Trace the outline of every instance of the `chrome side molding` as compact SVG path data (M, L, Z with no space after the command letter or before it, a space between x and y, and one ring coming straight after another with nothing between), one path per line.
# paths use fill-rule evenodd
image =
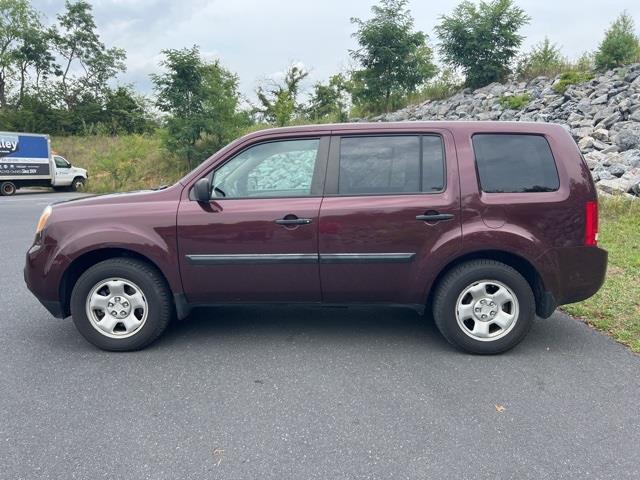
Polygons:
M212 265L253 264L284 264L288 263L297 264L319 263L328 264L339 264L348 263L352 264L371 263L407 263L412 261L416 254L414 253L348 253L320 254L294 253L292 254L202 254L186 255L187 260L190 264L203 266Z

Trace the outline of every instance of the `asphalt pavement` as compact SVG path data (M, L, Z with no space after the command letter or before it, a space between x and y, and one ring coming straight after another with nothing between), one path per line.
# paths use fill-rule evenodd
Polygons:
M462 478L541 479L640 479L640 357L582 323L558 312L548 320L538 320L524 343L508 353L490 358L457 352L443 340L432 323L410 310L357 308L344 309L223 307L199 310L186 320L173 324L159 341L139 353L107 353L90 346L76 331L70 320L53 319L27 290L22 277L24 254L30 245L39 214L47 204L79 194L39 192L0 198L0 479L423 479Z

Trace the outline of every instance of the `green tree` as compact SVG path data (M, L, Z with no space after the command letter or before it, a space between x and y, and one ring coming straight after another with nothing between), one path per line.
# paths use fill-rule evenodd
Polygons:
M300 86L303 80L308 77L309 73L305 68L297 65L292 65L287 68L283 81L279 82L271 79L264 82L255 90L260 105L254 107L254 112L258 114L267 122L279 126L284 126L290 123L294 118L301 108L298 102L298 95L300 91Z
M340 122L346 122L348 117L347 100L348 87L346 80L342 74L337 74L332 76L326 84L320 83L316 83L313 88L313 92L310 98L307 108L307 115L310 120L317 122L323 120L328 120Z
M25 0L0 0L0 107L0 128L24 131L44 131L52 134L133 133L147 130L153 124L146 103L127 87L111 88L109 83L124 66L125 53L117 48L108 48L100 41L90 4L85 1L66 2L64 12L57 16L58 24L48 28L43 26L40 14ZM56 63L58 58L63 61L62 67Z
M105 94L104 107L101 122L105 127L110 135L140 133L144 133L150 130L155 124L155 123L149 112L147 99L135 93L131 86L120 86L113 89L108 89Z
M605 37L600 44L595 56L595 65L598 70L603 71L637 61L640 57L640 42L638 37L635 33L634 22L632 17L624 11L611 25L605 33Z
M20 63L25 53L25 48L40 25L38 15L27 0L0 0L0 107L7 107L9 93L12 86L11 81L15 74L20 74L21 70Z
M51 75L59 75L60 71L50 48L51 31L44 29L38 19L34 19L34 22L24 31L25 35L21 46L15 51L13 56L19 77L19 85L17 99L15 103L16 107L21 107L28 88L28 80L31 72L34 78L33 84L36 94L39 90L41 81L46 79Z
M198 46L177 50L163 50L164 58L160 65L166 70L163 74L151 74L157 98L156 106L162 111L167 113L165 146L171 153L186 160L187 166L191 170L194 160L204 159L203 154L211 154L237 136L240 131L245 125L245 117L238 112L240 97L238 90L238 80L236 76L221 66L218 61L206 62L201 58Z
M64 100L68 106L72 106L82 92L89 90L97 97L103 95L108 81L118 73L125 70L125 63L126 55L123 49L115 48L107 48L100 40L90 4L83 0L72 1L66 0L65 5L66 11L58 16L59 29L54 33L54 42L57 51L63 60L61 75L61 92ZM73 77L72 65L77 62L81 67L81 74Z
M524 79L530 79L539 76L554 76L568 68L568 61L561 53L560 48L555 44L550 41L546 36L543 41L534 46L529 53L524 56L518 63L516 71L518 77Z
M493 0L489 2L481 1L477 7L472 1L465 0L456 7L450 16L442 16L436 30L440 43L440 50L444 61L453 66L462 70L466 78L466 86L477 88L496 81L504 81L510 73L510 65L517 53L523 38L517 31L529 22L529 16L511 0Z
M420 31L414 31L414 20L407 6L408 0L381 0L379 4L372 7L373 18L365 21L354 17L350 21L358 27L354 35L360 48L350 51L351 56L361 67L352 73L353 86L352 91L353 101L365 111L389 111L393 106L393 100L397 101L416 91L417 87L435 75L437 70L432 60L432 51L427 44L427 35Z

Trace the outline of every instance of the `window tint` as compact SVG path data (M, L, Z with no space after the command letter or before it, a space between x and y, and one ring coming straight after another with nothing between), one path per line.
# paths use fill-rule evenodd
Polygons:
M481 187L484 192L505 192L507 193L556 191L559 187L559 180L554 159L547 140L543 136L537 135L505 134L475 134L472 139Z
M341 138L340 149L340 162L338 188L338 194L376 194L430 192L442 190L444 182L444 163L442 141L438 135L422 136L423 148L422 166L421 159L420 136L389 136L373 137L369 136Z
M442 138L436 135L422 136L422 192L435 192L444 190L444 148Z
M249 197L268 197L305 196L311 194L311 186L320 140L316 139L271 142L257 145L249 148L223 165L215 171L213 179L213 189L212 196L236 198Z

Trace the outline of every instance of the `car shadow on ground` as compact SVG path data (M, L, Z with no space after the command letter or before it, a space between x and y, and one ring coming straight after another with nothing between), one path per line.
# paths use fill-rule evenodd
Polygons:
M416 349L454 354L469 355L452 346L442 337L430 315L420 315L410 308L374 307L351 307L345 308L290 306L223 306L195 309L185 320L172 322L167 330L151 348L160 348L186 346L207 349L213 344L244 348L249 344L278 346L285 342L330 346L335 345L358 345L362 347L378 349L387 346L397 349ZM536 356L544 352L561 352L565 355L583 356L591 352L595 345L615 342L581 322L558 311L548 319L536 318L530 332L520 345L505 354L512 355Z
M203 353L213 348L238 352L251 352L254 347L264 350L276 349L288 346L312 346L326 348L329 353L333 347L355 346L367 350L381 351L389 347L397 351L427 351L435 354L468 355L448 344L441 335L430 315L423 316L408 308L374 307L353 307L345 308L290 306L222 306L195 309L186 319L172 322L158 340L142 351L154 354L175 350L187 349ZM551 352L560 352L564 355L591 356L594 348L603 348L603 342L615 344L612 340L582 323L557 311L550 319L537 319L525 340L514 349L504 354L529 357ZM81 338L70 318L62 321L53 320L46 333L40 330L32 337L56 349L104 354Z
M432 320L426 315L420 315L410 308L331 307L280 306L222 306L195 309L185 320L172 322L157 344L196 343L237 339L259 338L263 341L281 339L291 342L304 338L308 341L336 341L354 343L369 343L382 340L387 343L417 344L434 348L449 349L448 344L440 335Z
M21 188L16 191L15 196L24 196L40 194L55 193L62 193L51 188Z

